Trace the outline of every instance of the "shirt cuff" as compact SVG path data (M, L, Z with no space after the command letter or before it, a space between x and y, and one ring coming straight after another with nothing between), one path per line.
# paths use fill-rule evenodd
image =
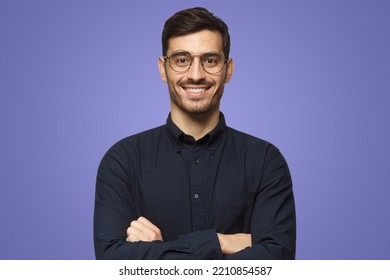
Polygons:
M192 249L197 260L198 259L222 259L223 255L218 238L216 231L213 229L208 229L210 230L205 230L189 234L189 239L190 237Z

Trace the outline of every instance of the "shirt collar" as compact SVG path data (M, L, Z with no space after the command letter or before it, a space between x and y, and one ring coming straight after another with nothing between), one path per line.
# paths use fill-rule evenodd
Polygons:
M226 129L226 125L225 118L222 112L220 112L219 122L218 123L216 127L202 138L203 140L206 137L208 144L210 145L220 139L223 133ZM169 114L166 122L166 126L171 135L172 135L179 145L181 143L181 139L187 135L177 127L175 123L172 121L171 114Z

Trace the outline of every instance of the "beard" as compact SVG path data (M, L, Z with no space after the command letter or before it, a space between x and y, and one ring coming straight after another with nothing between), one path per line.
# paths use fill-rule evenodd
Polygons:
M207 87L207 91L212 90L215 83L204 80L196 81L189 80L183 81L175 85L168 78L168 86L171 104L171 108L174 107L187 114L196 115L201 115L210 113L219 110L220 105L220 101L222 97L224 88L224 84L214 92L208 92L208 96L201 96L197 99L196 95L190 98L184 93L184 88L190 86L198 86Z

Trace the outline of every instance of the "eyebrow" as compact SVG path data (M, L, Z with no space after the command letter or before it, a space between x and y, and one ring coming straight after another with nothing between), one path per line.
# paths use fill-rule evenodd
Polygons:
M223 53L216 51L209 51L198 54L194 54L188 51L179 49L180 50L176 50L172 52L169 56L170 56L175 53L176 54L183 54L183 53L187 54L187 53L191 55L192 56L202 56L206 54L218 54L223 55Z

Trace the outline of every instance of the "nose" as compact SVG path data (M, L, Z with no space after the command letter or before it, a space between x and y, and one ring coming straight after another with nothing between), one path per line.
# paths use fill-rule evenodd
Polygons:
M205 72L202 65L200 57L196 56L194 56L190 67L188 73L187 72L188 79L196 81L203 80L206 78Z

